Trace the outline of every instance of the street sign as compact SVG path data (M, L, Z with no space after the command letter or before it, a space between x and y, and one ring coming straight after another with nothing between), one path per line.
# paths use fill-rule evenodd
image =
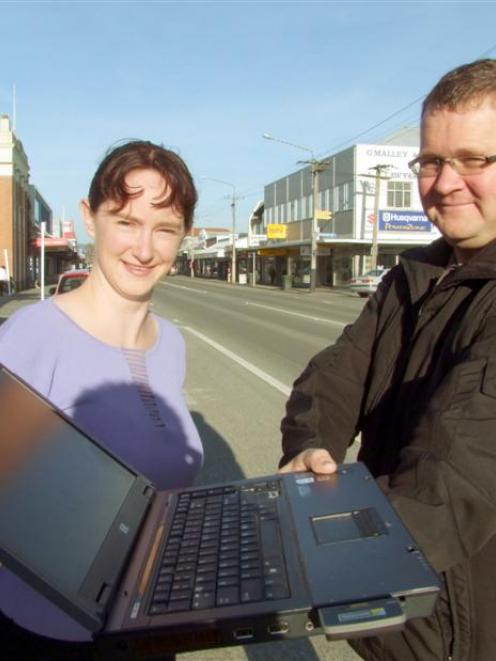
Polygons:
M327 210L316 209L316 219L319 220L331 220L333 215L331 211Z

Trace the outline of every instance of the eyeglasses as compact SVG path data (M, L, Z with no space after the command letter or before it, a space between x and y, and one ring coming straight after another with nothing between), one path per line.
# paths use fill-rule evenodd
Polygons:
M447 162L459 175L470 175L479 174L489 165L496 162L496 155L491 156L466 156L451 158L446 158L431 156L424 157L420 156L409 162L408 166L415 175L420 178L437 176L441 171L443 167Z

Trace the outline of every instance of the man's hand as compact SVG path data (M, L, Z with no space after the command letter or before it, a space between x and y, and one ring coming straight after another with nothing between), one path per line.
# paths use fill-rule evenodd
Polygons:
M319 474L330 474L336 472L337 468L337 464L327 450L323 449L307 449L297 455L288 463L283 466L278 472L285 473L303 471L310 471Z

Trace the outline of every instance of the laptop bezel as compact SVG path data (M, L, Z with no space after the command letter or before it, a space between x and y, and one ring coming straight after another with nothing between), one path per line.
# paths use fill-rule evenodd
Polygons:
M0 363L0 375L16 382L31 396L36 398L66 424L73 428L86 440L97 447L109 458L117 463L132 476L133 482L125 497L119 510L91 564L90 568L77 591L69 591L61 586L54 577L46 578L40 569L31 565L4 546L0 546L0 562L7 568L87 629L93 633L102 630L128 559L134 547L144 520L154 498L156 490L150 481L72 422L73 421L52 403L4 365Z

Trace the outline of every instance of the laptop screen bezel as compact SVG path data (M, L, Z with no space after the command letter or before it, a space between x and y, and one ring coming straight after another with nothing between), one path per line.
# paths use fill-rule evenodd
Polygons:
M57 606L91 632L97 632L103 628L111 603L145 517L155 495L155 489L150 481L76 425L60 410L5 366L0 363L0 371L2 375L17 382L31 395L39 400L66 424L74 429L88 441L99 448L107 457L116 462L131 475L133 482L117 514L96 554L90 567L78 590L70 591L60 585L54 580L45 576L39 568L30 565L16 556L8 548L0 547L0 562L22 580Z

